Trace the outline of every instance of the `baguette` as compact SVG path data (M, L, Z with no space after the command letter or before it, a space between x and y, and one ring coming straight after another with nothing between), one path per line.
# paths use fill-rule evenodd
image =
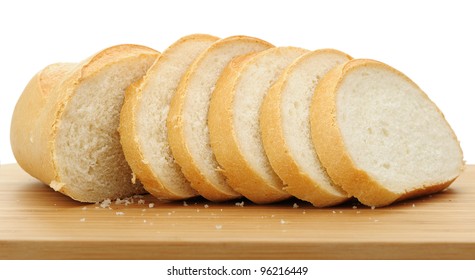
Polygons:
M143 79L129 87L126 93L124 104L121 111L119 132L121 137L121 142L125 156L131 168L148 192L161 199L173 200L190 198L198 195L183 175L171 152L167 137L166 119L169 111L171 98L175 93L181 78L197 56L219 38L208 35L195 34L182 38L166 49L148 71Z
M20 98L13 113L11 129L11 146L19 165L30 174L54 189L76 200L84 202L97 202L107 199L114 199L144 192L141 184L131 183L131 171L125 160L120 144L117 130L119 123L119 114L125 90L127 86L142 76L158 55L158 52L147 47L135 45L119 45L104 50L76 65L58 66L66 71L59 70L52 74L51 83L41 83L42 72L51 70L46 69L32 79Z
M267 50L259 53L237 58L228 65L216 86L210 105L209 124L211 146L230 186L247 198L256 203L268 203L280 201L289 198L290 194L283 190L283 183L273 170L264 151L259 126L259 113L262 102L270 87L277 79L284 68L299 56L305 54L307 50L291 47L281 47Z
M373 60L358 59L350 61L331 70L318 84L312 102L310 113L312 139L319 158L333 181L365 205L378 207L388 205L396 201L436 192L445 189L460 175L464 165L462 151L453 131L438 108L416 84L403 74L390 66Z
M314 149L310 134L310 127L309 112L311 100L316 86L320 79L332 68L351 59L348 55L335 50L327 49L314 51L303 55L286 68L265 98L260 112L260 126L264 148L272 167L286 185L285 191L298 198L310 202L317 207L325 207L340 204L348 199L348 194L332 182L318 158Z

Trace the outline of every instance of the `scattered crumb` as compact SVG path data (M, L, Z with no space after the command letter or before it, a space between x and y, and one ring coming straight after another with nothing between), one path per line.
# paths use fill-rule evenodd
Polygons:
M153 208L155 204L153 203L149 203L149 206L148 204L149 208Z
M305 209L302 213L302 214L306 214L306 213Z
M198 209L196 209L196 212L200 212L200 210Z
M95 209L99 209L99 206L95 206Z
M216 225L215 227L217 230L221 230L222 229L222 225Z
M144 219L143 222L144 223L146 223L148 221Z
M335 214L336 214L336 211L333 210L332 213Z
M81 217L80 222L85 222L86 220L86 218L82 218Z
M169 212L167 213L169 217L172 213L170 212Z
M142 209L142 212L145 212L146 210L147 209Z
M186 201L183 201L183 206L187 207L188 205Z
M117 216L121 216L126 214L123 212L117 212L115 213Z
M281 224L285 224L287 222L285 220L281 219L280 222Z
M241 203L237 202L236 201L235 205L240 207L244 207L244 201L239 202Z
M359 214L362 212L360 211L355 212L358 214Z
M124 205L126 206L130 204L133 204L134 201L133 198L126 198L122 199L118 198L115 200L115 204L118 205Z
M375 206L371 206L371 210L374 210L376 207Z
M83 209L81 210L87 210L87 207L85 206L81 208Z
M131 179L131 183L135 185L136 183L136 175L133 171L131 174L132 175Z
M208 208L210 206L208 204L204 204L204 208Z
M134 195L133 194L133 198L142 198L145 196L138 194Z
M299 208L299 205L296 203L294 203L293 206L293 208Z
M357 209L357 206L356 205L351 208L356 209Z
M139 199L138 202L139 205L144 205L145 204L145 200L143 199Z
M379 222L379 220L375 219L374 222Z
M412 204L413 209L415 206L415 204Z
M339 211L340 214L344 213L342 212L344 211Z
M220 209L220 212L224 211L222 210L224 209Z
M110 207L111 201L110 199L106 199L100 203L100 207L105 208L106 208Z

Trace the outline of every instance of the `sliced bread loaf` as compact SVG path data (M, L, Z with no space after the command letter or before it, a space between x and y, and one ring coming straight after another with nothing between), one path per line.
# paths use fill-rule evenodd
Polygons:
M369 206L385 206L395 201L439 191L450 185L463 170L463 155L459 144L453 131L438 108L416 84L403 74L387 65L373 60L358 59L334 68L318 83L311 107L311 130L312 138L317 154L332 180L350 194Z
M213 44L196 59L187 71L182 79L177 91L171 102L167 123L169 144L173 155L180 166L186 178L190 181L192 186L204 197L212 201L222 201L236 198L242 196L228 186L212 151L210 146L207 120L210 99L217 81L226 65L234 58L240 55L261 51L273 47L269 43L259 39L245 36L234 36L219 40Z
M124 157L120 143L117 129L119 125L119 115L123 100L125 89L133 82L144 75L159 53L147 47L134 45L119 45L104 50L68 70L56 80L55 85L46 95L44 91L36 89L38 76L34 77L17 103L13 116L11 130L11 145L18 163L29 173L54 189L77 200L85 202L97 202L108 198L113 199L143 192L142 184L132 184L131 179L131 171ZM31 103L38 100L38 105Z
M148 71L144 78L128 88L121 114L121 118L119 131L125 156L134 173L144 186L145 189L155 196L161 199L185 199L197 195L196 191L190 186L173 157L168 143L166 121L169 110L171 98L175 93L181 78L197 56L219 38L208 35L194 34L180 39L165 50Z
M307 50L291 47L281 47L270 49L256 54L238 58L227 66L216 87L210 104L209 123L211 146L218 162L222 167L228 183L232 188L255 203L269 203L286 199L291 196L283 190L283 183L270 166L262 144L259 123L259 114L262 102L269 89L285 68L298 57L304 54Z
M351 59L351 57L339 51L328 49L312 51L304 54L287 67L265 97L260 114L260 126L264 148L272 167L286 185L284 190L298 198L311 202L314 206L321 207L336 205L348 199L348 194L332 182L318 159L311 139L309 114L311 101L316 86L319 81L330 69Z

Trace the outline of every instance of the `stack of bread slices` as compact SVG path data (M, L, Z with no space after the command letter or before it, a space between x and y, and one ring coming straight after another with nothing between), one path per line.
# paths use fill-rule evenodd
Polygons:
M217 202L244 197L256 203L270 203L284 200L293 196L319 207L338 205L354 197L367 206L384 206L403 199L437 192L449 186L460 174L464 166L461 148L453 131L438 108L416 84L398 70L378 61L366 59L354 59L347 54L333 49L308 50L295 47L276 47L261 39L245 36L235 36L222 39L205 34L193 34L180 39L161 53L144 46L134 45L118 45L104 50L79 63L59 63L48 66L35 75L26 87L15 108L11 129L11 146L19 165L30 174L60 192L82 202L96 202L148 192L162 200L182 200L198 196Z

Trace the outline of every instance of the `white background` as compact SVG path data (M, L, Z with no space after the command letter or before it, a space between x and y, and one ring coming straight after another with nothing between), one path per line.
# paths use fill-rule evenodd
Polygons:
M472 128L475 117L473 97L475 93L475 42L475 10L471 1L318 1L247 1L177 1L120 1L50 1L16 1L0 1L0 79L1 83L0 106L0 164L15 162L9 143L9 131L12 112L17 99L32 76L46 65L56 62L77 62L108 46L123 43L143 44L161 51L182 36L194 33L207 33L222 37L239 34L259 37L279 46L292 45L309 49L328 48L340 49L356 58L373 58L384 62L402 71L415 81L440 108L455 131L462 145L467 163L475 163L475 134Z

